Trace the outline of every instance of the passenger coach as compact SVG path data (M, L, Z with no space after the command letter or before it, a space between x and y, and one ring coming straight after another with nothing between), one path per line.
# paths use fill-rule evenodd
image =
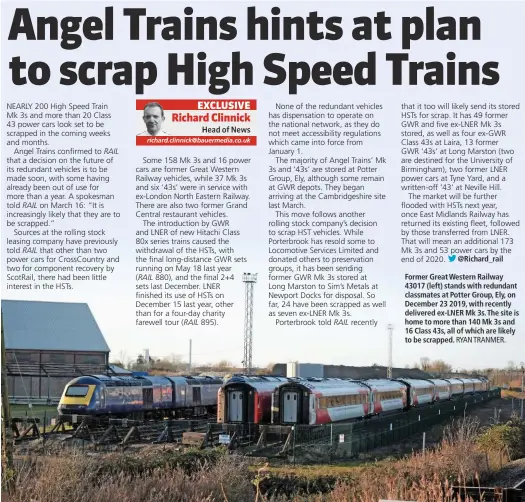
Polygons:
M429 381L434 384L434 397L435 401L443 401L451 399L452 395L452 385L449 381L441 379L430 379Z
M251 423L258 424L265 423L269 424L271 420L272 393L278 385L289 380L288 378L272 376L234 376L218 390L217 405L218 409L217 418L218 423Z
M368 386L358 381L318 379L311 379L292 381L282 384L274 390L272 400L272 422L278 424L321 424L363 417L370 413L373 405L371 398L371 391Z

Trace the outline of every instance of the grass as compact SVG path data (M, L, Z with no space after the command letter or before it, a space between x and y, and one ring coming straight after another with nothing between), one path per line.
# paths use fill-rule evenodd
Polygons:
M57 406L34 405L30 409L27 404L14 404L10 405L11 418L24 418L26 417L31 418L34 414L34 416L39 418L45 415L50 418L56 417L58 415Z
M2 493L5 502L106 502L111 499L126 502L343 502L376 502L380 499L412 500L418 502L451 501L453 483L481 485L500 467L502 444L492 451L491 446L496 442L490 439L480 446L479 438L488 435L475 419L468 417L452 423L445 431L443 441L437 448L428 450L424 455L416 453L395 461L382 461L359 465L352 463L335 466L292 466L254 468L242 456L228 455L223 449L179 451L152 446L131 454L105 454L91 457L73 452L68 455L26 458L11 475L15 488L10 494ZM504 441L507 436L494 427L494 435Z
M44 431L44 419L46 419L46 426L45 431L48 432L52 429L51 423L51 419L56 418L58 414L57 406L34 405L30 409L27 404L12 404L10 407L11 418L31 419L35 418L40 420L38 428L42 434ZM21 431L19 425L19 430Z
M519 391L503 389L501 392L502 398L508 398L525 399L525 392L519 392Z
M294 475L302 477L337 476L341 474L345 474L350 470L359 471L367 466L358 460L353 462L338 463L337 465L298 465L294 466L286 465L270 465L265 469L269 474L276 475L281 475L285 476L290 475ZM255 466L253 465L248 467L250 472L257 472L260 466Z

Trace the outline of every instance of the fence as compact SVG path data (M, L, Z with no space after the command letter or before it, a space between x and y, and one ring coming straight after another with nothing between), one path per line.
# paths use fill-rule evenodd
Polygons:
M201 433L204 446L214 446L222 442L228 444L229 449L238 449L244 454L261 456L291 458L295 461L296 454L300 454L303 461L326 462L339 457L351 458L379 447L389 446L417 433L427 432L431 427L452 417L465 415L471 409L501 396L498 389L484 393L439 403L388 416L355 422L312 426L308 425L282 426L251 424L222 424L205 420L168 420L157 422L142 422L123 419L100 420L89 417L75 416L76 430L67 431L73 438L101 447L113 445L126 446L134 442L146 443L183 442L183 433L194 433L194 439ZM17 425L19 430L18 439L28 430L27 436L45 433L66 432L55 419L45 414L34 422L29 417L26 423L22 418Z
M501 397L498 389L479 395L467 396L460 400L443 402L420 408L416 408L402 414L398 413L390 416L350 423L340 423L317 426L297 425L291 430L289 439L278 455L285 455L294 463L297 456L301 456L301 461L328 462L337 458L354 458L375 449L392 445L417 434L421 434L419 448L424 449L425 434L434 426L452 418L466 416L470 410L484 404L489 400ZM495 416L499 418L499 410L495 409Z

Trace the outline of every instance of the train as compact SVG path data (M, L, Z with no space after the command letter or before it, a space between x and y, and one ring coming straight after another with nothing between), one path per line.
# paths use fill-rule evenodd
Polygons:
M58 413L65 420L72 421L71 415L113 418L128 418L138 420L170 418L207 418L215 416L218 423L273 424L279 425L300 424L323 424L358 419L366 419L392 412L405 411L413 407L432 404L460 396L490 390L487 378L415 379L384 379L356 380L336 378L307 378L266 375L255 376L245 375L232 375L224 379L212 376L122 376L88 375L76 378L66 385L58 406Z
M79 415L97 417L127 418L141 420L164 418L194 418L215 415L217 411L217 395L224 382L221 378L207 376L203 377L193 376L118 376L92 375L75 378L66 385L58 405L58 416Z
M310 379L286 382L276 387L272 397L272 423L278 425L308 424L315 425L370 418L388 413L406 411L412 408L452 399L460 394L457 389L453 393L453 388L460 380L464 388L460 395L473 394L489 390L489 382L486 378L466 379L454 379L453 383L445 379L400 379L378 379L355 381L351 380L327 381L323 379Z
M241 377L227 381L219 390L217 420L222 423L241 423L287 425L292 424L323 424L356 419L367 419L387 413L405 411L417 406L429 405L461 396L489 390L489 382L486 378L416 379L381 379L359 380L331 378L242 377Z

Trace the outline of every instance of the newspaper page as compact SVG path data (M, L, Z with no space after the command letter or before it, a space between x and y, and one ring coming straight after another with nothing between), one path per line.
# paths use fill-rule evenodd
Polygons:
M523 1L220 2L30 1L2 1L2 413L8 460L36 451L37 474L8 478L21 500L101 500L108 492L123 500L253 500L262 495L310 500L299 474L287 489L278 466L272 478L248 465L326 464L388 457L399 482L367 472L353 484L315 485L330 500L422 499L443 483L472 485L525 455L523 419L525 361L524 322L524 138ZM463 427L464 449L448 456L463 460L445 467L435 449L446 434L448 448L458 448L453 429ZM395 455L414 451L425 465L410 483ZM138 486L126 456L139 463L144 477ZM76 481L60 487L65 472ZM184 470L192 461L208 467ZM509 446L504 438L521 437Z

